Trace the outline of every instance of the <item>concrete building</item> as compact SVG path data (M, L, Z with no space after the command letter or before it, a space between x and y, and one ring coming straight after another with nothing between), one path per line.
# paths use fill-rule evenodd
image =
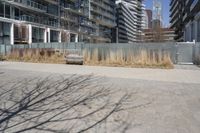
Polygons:
M176 41L192 41L194 40L199 42L200 40L200 1L198 0L185 0L187 1L179 0L171 0L170 5L171 6L170 10L171 14L170 13L171 21L170 19L171 27L172 28L176 29L175 30L176 37L175 38Z
M144 23L143 29L151 29L152 27L152 10L148 9L145 9L144 12L144 21L143 19Z
M112 27L113 29L116 25L116 7L115 0L87 0L89 3L89 20L91 20L97 26L96 29L96 33L97 33L95 37L93 37L93 42L111 42L112 38Z
M175 32L173 29L167 28L160 28L159 30L151 29L145 29L143 30L144 34L144 42L174 42Z
M163 7L162 0L153 0L153 20L159 20L162 24L163 18Z
M115 19L115 0L52 0L0 0L0 43L15 44L19 44L23 43L26 44L36 43L43 42L41 43L56 42L95 42L93 43L102 42L111 42L112 37L111 34L111 29L116 26Z
M118 0L116 1L117 5L117 42L122 43L128 43L137 42L141 41L142 29L142 23L144 6L142 2L142 0Z
M152 29L155 29L159 27L160 28L162 28L162 22L158 19L153 19L152 22Z
M146 10L143 11L142 25L142 29L148 29L148 20L149 22L148 16L146 12Z

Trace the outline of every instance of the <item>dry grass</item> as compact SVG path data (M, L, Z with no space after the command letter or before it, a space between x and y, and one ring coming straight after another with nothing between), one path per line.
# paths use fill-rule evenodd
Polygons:
M33 62L36 63L63 63L65 62L64 59L63 55L55 52L53 49L12 49L10 54L7 56L7 60L14 61Z
M101 51L98 51L98 49L96 49L92 51L84 50L83 54L84 56L84 61L86 65L97 65L114 66L139 67L161 68L169 68L167 69L173 68L173 64L170 58L170 54L168 52L154 51L148 52L144 50L139 51L136 53L129 51L126 54L123 50L111 51L108 53L106 53L106 54Z
M4 59L4 57L1 53L0 55L0 61L3 61Z
M146 52L148 51L142 50L136 52L138 53L134 53L131 51L129 51L125 53L121 48L121 50L111 51L107 52L98 50L99 49L96 49L92 50L84 50L83 52L84 60L84 64L89 65L94 65L111 66L132 67L140 67L161 68L173 68L173 64L170 58L170 54L166 52L156 51ZM7 56L7 60L14 61L32 62L37 63L54 63L63 64L65 63L64 56L64 55L57 52L56 53L54 49L12 49L10 54Z

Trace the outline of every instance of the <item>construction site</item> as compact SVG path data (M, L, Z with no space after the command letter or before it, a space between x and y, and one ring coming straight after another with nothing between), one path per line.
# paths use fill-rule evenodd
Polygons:
M106 43L110 43L112 39L112 28L116 26L115 19L115 0L41 0L0 0L0 44L21 44L42 43L65 42L78 42L99 43L101 42Z

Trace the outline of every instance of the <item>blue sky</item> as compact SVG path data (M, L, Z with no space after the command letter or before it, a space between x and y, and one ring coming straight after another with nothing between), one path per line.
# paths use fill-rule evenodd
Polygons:
M162 0L163 6L163 14L164 26L168 26L169 24L169 6L170 0ZM153 9L153 0L144 0L145 2L143 3L147 6L144 8L149 9Z

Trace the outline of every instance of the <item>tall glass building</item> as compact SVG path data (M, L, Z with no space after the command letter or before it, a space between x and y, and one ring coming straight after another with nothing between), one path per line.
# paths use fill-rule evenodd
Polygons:
M170 18L171 28L173 28L175 31L176 36L175 39L177 41L192 41L194 40L199 42L200 40L200 0L171 0L170 3L170 14L171 20Z
M15 44L23 44L37 43L62 42L91 42L95 43L102 42L111 42L112 37L111 34L111 29L116 26L115 19L115 0L0 0L0 43Z
M118 0L116 1L117 5L117 32L117 42L122 43L128 43L137 42L141 41L142 32L142 28L143 24L142 25L143 20L144 14L143 15L144 6L142 2L144 0Z

